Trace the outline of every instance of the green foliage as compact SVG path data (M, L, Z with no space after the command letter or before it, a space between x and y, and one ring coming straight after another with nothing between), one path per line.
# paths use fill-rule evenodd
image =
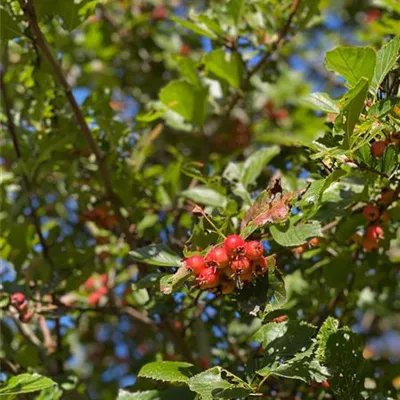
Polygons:
M23 1L5 0L0 7L2 153L0 166L1 220L0 249L2 286L0 295L2 384L0 398L80 399L196 400L294 397L325 400L394 399L399 386L398 349L394 344L399 334L398 310L400 243L400 174L399 7L395 1L359 2L233 0L180 2L154 1ZM209 282L185 266L185 259L193 255L205 256L232 234L263 244L265 267L260 258L249 262L247 271L233 271L232 262L253 257L248 247L236 249L227 266L206 259L204 275L220 279Z

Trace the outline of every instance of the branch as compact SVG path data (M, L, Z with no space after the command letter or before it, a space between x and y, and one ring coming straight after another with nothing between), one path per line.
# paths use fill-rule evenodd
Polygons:
M293 0L290 14L285 24L281 30L275 42L271 46L270 50L266 52L257 64L249 72L244 83L245 85L249 82L251 78L268 60L271 56L273 54L283 46L286 41L286 37L290 29L291 24L300 4L301 0ZM229 114L235 106L241 97L241 93L236 93L229 104L227 110L227 114Z
M4 81L4 76L7 70L7 46L3 57L4 63L1 68L0 75L0 87L3 105L7 120L7 125L8 131L11 137L16 157L19 162L23 162L22 154L16 128L14 124L12 113L11 114L12 105L8 95ZM22 170L22 176L25 189L28 195L28 201L31 212L31 218L40 242L42 249L43 256L48 262L51 267L53 267L53 263L50 256L49 249L44 238L41 226L40 219L37 214L34 206L33 199L34 195L33 186L29 178L26 173Z
M121 202L113 189L111 177L106 164L102 156L99 148L86 122L83 114L77 103L69 85L65 77L61 66L54 56L50 47L46 39L39 26L33 2L32 0L19 0L21 7L30 27L32 35L32 41L42 52L50 64L57 79L62 88L79 127L90 149L95 156L96 162L105 187L105 194L112 204L114 212L129 243L133 248L134 244L134 238L129 229L129 224L122 215L120 209Z

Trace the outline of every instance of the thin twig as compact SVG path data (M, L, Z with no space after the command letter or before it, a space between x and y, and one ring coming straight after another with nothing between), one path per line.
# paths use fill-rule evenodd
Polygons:
M11 111L12 107L11 101L8 95L4 80L4 76L7 70L7 48L3 57L4 63L1 68L0 75L0 87L2 100L5 114L6 114L8 131L11 137L15 154L18 161L22 163L23 162L23 158L20 145L19 140ZM48 262L51 267L53 267L53 263L50 256L49 249L46 243L41 227L40 219L35 209L33 200L34 196L33 186L29 178L26 173L22 170L22 177L26 192L27 192L31 218L40 242L42 249L42 253L44 257Z
M130 233L129 224L123 216L120 209L121 201L113 189L111 176L97 144L80 108L65 77L61 66L55 57L46 39L39 26L33 2L32 0L19 0L25 17L29 23L32 35L32 40L42 52L50 64L57 79L62 88L81 131L90 149L95 156L96 162L105 187L105 193L113 207L114 212L129 243L133 248L134 242L134 236Z

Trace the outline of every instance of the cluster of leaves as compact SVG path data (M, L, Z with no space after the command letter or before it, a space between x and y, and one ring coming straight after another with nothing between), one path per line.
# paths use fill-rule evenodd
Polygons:
M6 398L192 399L242 398L267 396L354 400L394 398L399 385L398 348L384 347L387 334L398 338L398 263L400 259L399 147L400 115L399 80L399 6L391 0L381 0L378 9L358 1L356 6L336 6L318 0L250 1L239 0L174 2L85 0L70 2L7 0L0 7L2 50L0 122L5 131L1 159L2 228L0 250L2 282L1 302L3 347L0 352L4 382L0 395ZM191 277L182 260L200 252L204 254L230 234L240 234L244 239L260 241L277 262L241 290L227 295L207 293L190 284ZM362 215L366 205L377 204L385 217L376 246L368 252L354 237L366 235L371 222ZM33 315L23 323L9 296L22 291ZM383 141L387 144L378 158L371 150L372 144ZM343 46L343 42L354 42L355 34L366 46ZM393 193L389 202L381 203L385 193ZM346 21L353 28L350 33L343 28ZM340 26L335 30L329 23L332 19ZM316 85L311 89L304 77ZM303 66L303 74L293 70Z

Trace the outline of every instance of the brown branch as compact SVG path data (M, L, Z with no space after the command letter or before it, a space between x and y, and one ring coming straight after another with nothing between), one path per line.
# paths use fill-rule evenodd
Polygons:
M294 17L297 12L298 8L300 4L301 0L293 0L291 11L287 20L285 24L278 35L277 39L272 44L270 50L266 52L260 60L249 72L244 82L243 86L247 85L251 78L268 60L272 55L284 45L286 41L286 37L289 31ZM232 99L229 104L227 108L227 115L229 115L232 110L240 99L242 95L238 92Z
M23 162L23 158L20 145L19 140L11 111L12 109L12 104L7 91L4 80L4 76L7 70L7 46L3 57L4 63L1 68L0 75L0 88L3 105L7 120L7 128L12 140L14 151L19 162ZM53 267L53 263L50 256L49 249L44 238L39 217L34 206L33 200L34 196L33 186L29 178L23 170L22 173L23 183L28 196L28 200L32 222L39 239L42 249L42 253L44 257L48 262L51 267Z
M50 64L57 79L62 88L79 127L90 149L95 156L96 162L105 187L105 192L106 196L112 204L114 212L125 235L130 245L134 247L134 238L129 229L129 224L122 215L120 208L121 202L114 190L112 184L112 180L106 164L103 158L99 148L92 134L81 110L64 75L62 68L53 53L46 39L39 26L33 2L32 0L19 0L25 17L29 24L32 35L32 41L41 51Z

